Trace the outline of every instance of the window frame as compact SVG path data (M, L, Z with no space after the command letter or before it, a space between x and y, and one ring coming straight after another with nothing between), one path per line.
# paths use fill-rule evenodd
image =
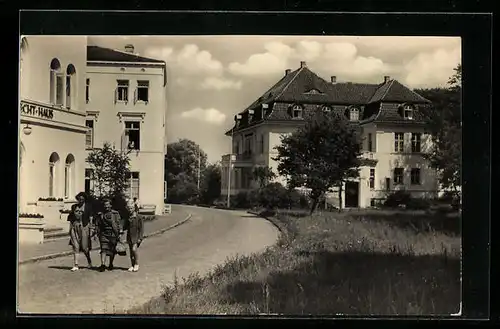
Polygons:
M402 132L394 132L394 152L397 153L404 153L404 140L405 134ZM398 139L398 136L402 137L400 138L402 139Z
M115 92L115 103L123 103L127 104L129 100L130 86L130 80L124 79L118 79L117 82L117 86ZM123 95L121 94L125 95L124 99L120 99L120 95ZM127 90L126 91L122 93L119 91L123 89Z
M141 149L141 121L137 120L124 120L124 132L127 137L127 145L126 149L129 150L140 151ZM138 141L137 146L134 141L134 147L131 147L130 132L131 131L138 131ZM133 128L127 128L127 124L131 124L133 125L137 124L138 126L137 128L131 127Z
M404 106L403 104L403 118L406 120L413 120L414 116L413 117L414 112L414 108L413 106L409 104L405 104Z
M129 177L130 181L129 192L130 199L132 199L135 197L139 200L140 200L140 172L138 171L130 171L130 175ZM134 192L135 188L137 190L137 194L135 195L134 196ZM136 182L137 182L137 186L135 187L133 183ZM135 179L134 174L137 174L137 176Z
M375 188L375 168L370 168L369 177L369 188L372 190L376 189Z
M349 110L349 121L355 122L359 121L360 114L360 110L356 107L351 107Z
M87 128L86 139L85 148L86 150L90 150L94 148L94 136L95 120L93 119L86 119L85 124ZM87 134L90 129L90 138L91 142L89 147L87 144ZM88 125L88 123L91 123L91 126Z
M412 153L421 153L422 149L422 133L412 133L411 136L411 149ZM418 135L418 139L417 137ZM417 147L418 145L418 149Z
M303 110L304 110L303 106L298 104L294 104L291 109L292 118L295 119L302 119L303 117Z
M393 169L393 184L396 185L404 185L404 168L398 167ZM397 174L400 172L400 175Z
M411 186L412 185L422 185L421 178L421 168L411 168L410 177ZM416 177L418 177L418 180L413 179ZM414 174L419 173L416 175Z
M88 104L90 100L90 78L86 78L86 89L85 93L86 97L86 104Z
M136 94L135 97L135 103L139 103L137 102L143 103L147 105L150 101L150 81L148 80L137 80ZM146 100L139 99L139 91L142 89L146 89L146 96L147 94ZM145 85L141 85L141 83L147 84Z

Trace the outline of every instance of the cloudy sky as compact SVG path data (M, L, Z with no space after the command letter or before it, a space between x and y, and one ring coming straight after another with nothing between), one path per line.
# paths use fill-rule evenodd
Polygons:
M208 155L209 162L219 161L222 154L230 153L230 138L223 133L230 128L235 114L244 109L284 75L286 68L297 69L302 61L306 61L309 68L327 80L333 75L337 76L337 81L380 83L386 74L412 88L440 87L445 85L454 68L461 60L461 38L443 37L386 37L296 36L290 37L268 36L146 36L114 37L89 37L89 44L123 50L124 44L131 43L139 55L167 61L168 83L168 97L166 133L169 143L183 137L197 142Z

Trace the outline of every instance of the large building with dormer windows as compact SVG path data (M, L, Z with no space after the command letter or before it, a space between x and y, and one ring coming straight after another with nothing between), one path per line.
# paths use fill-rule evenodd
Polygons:
M223 170L222 179L222 194L227 196L228 190L231 195L257 187L256 182L252 180L252 169L257 166L270 166L276 173L277 163L273 158L277 155L275 148L280 142L280 137L291 133L303 125L305 120L317 111L333 111L343 116L361 129L363 136L362 156L371 160L372 165L361 167L359 178L347 182L343 189L342 206L348 208L369 207L392 191L404 189L416 196L436 195L438 188L436 174L422 155L429 150L431 141L421 109L424 106L429 106L430 102L397 81L386 76L381 84L337 82L337 77L332 76L329 82L318 76L308 68L306 62L301 62L300 68L294 71L288 69L279 81L243 111L235 115L234 126L225 134L232 137L232 153L222 157ZM332 203L338 205L337 193L332 193L329 197ZM285 177L278 177L277 181L286 185Z
M142 57L135 53L133 45L126 45L123 50L110 49L94 46L87 46L87 69L85 83L85 105L86 113L85 124L88 128L85 143L87 152L108 142L124 152L130 151L131 167L130 188L127 192L128 196L138 198L144 207L154 209L156 214L162 214L165 194L164 177L164 160L166 140L165 133L167 67L164 61ZM85 170L85 190L92 190L92 172L89 165Z

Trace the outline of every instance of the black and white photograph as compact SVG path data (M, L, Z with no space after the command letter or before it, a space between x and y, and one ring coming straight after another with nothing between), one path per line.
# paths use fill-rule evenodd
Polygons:
M462 167L462 39L454 36L360 36L337 35L21 35L19 41L19 130L17 311L21 314L225 315L268 315L447 316L461 313L462 301L461 255Z

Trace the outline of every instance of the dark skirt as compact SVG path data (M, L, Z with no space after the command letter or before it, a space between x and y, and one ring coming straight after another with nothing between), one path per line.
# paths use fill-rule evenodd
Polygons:
M79 221L75 221L70 224L70 244L73 248L73 252L77 253L82 252L88 253L91 249L90 225L84 225Z
M101 233L99 237L101 253L111 256L116 254L116 246L118 241L118 237L115 234L112 228L108 228L101 232Z

